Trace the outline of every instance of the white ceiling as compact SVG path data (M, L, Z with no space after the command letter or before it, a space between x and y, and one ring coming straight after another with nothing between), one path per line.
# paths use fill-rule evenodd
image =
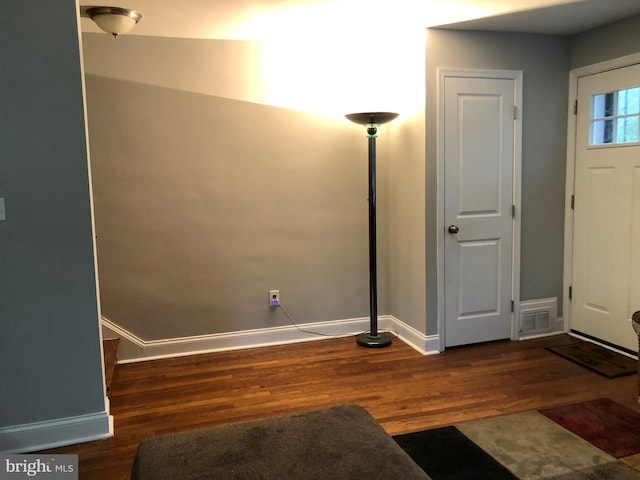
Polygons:
M258 39L295 24L294 32L304 33L306 26L312 31L328 35L339 29L348 32L352 27L355 36L369 25L373 42L384 41L385 25L397 27L401 24L424 27L446 25L455 28L530 32L535 33L572 34L625 17L640 14L640 0L393 0L260 0L124 0L119 6L136 9L142 13L143 18L130 34L139 35L187 38ZM100 32L90 19L83 18L81 25L84 32ZM97 4L93 2L81 1L81 8Z

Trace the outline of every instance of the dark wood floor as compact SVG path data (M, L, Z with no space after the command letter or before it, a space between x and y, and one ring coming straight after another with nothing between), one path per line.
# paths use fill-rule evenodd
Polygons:
M353 338L333 339L297 344L201 355L120 365L110 388L111 413L115 418L115 438L55 449L54 452L80 454L80 479L128 479L135 448L142 439L159 434L196 429L339 404L358 404L363 406L393 435L508 413L524 411L601 397L609 397L640 412L637 402L637 376L609 380L544 350L545 346L577 341L566 335L545 338L518 342L507 341L450 349L443 354L424 356L397 340L387 349L368 349L357 346Z

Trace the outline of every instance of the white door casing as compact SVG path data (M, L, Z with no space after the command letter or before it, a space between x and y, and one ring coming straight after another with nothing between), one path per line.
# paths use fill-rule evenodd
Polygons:
M439 109L440 225L442 229L439 248L439 334L442 351L444 347L507 338L517 339L516 311L512 313L512 300L517 307L519 296L519 230L521 123L517 118L522 96L522 73L515 71L440 70L439 79L440 97ZM457 233L450 233L449 226L457 227Z
M629 351L637 351L637 338L631 324L631 316L640 306L640 144L590 146L589 139L592 95L640 86L640 65L636 64L582 76L577 79L577 114L575 126L575 171L573 232L572 299L570 326L573 331Z

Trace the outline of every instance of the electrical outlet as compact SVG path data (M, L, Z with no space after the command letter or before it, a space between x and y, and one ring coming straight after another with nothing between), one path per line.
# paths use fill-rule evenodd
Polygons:
M280 306L280 295L279 290L270 290L269 293L269 306L272 307L276 307Z

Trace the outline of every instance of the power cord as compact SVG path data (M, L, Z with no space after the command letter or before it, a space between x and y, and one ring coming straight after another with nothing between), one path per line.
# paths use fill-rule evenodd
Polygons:
M286 310L281 303L278 303L278 307L282 312L284 316L288 319L292 326L296 328L298 331L309 334L331 338L342 338L351 337L355 334L349 334L337 335L327 334L319 332L315 332L301 328L297 325L295 321L292 317ZM389 333L393 335L397 338L399 338L398 332L394 330L385 330L383 331L378 331L381 333Z
M291 316L282 305L280 302L279 308L287 319L288 319L292 326L294 326L298 331L314 335L322 336L330 338L343 338L353 336L351 335L337 335L327 334L319 332L315 332L304 329L299 327Z

